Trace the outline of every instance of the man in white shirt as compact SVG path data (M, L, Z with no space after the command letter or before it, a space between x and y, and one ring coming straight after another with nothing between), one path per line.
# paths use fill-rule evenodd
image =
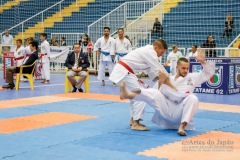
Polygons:
M124 30L123 28L119 28L118 31L118 38L116 38L115 43L115 50L116 54L115 59L116 63L120 60L127 54L132 51L132 49L130 41L126 38L124 36Z
M185 57L188 59L191 57L197 57L198 55L197 46L196 45L192 45L192 52L191 52Z
M154 81L157 81L158 77L158 72L160 71L164 71L166 72L164 67L159 63L158 58L158 57L162 56L167 49L167 45L165 41L161 39L157 39L153 44L154 45L148 45L144 47L139 48L132 51L122 58L122 60L117 63L113 70L112 74L111 74L109 79L115 83L117 83L123 80L125 81L127 86L129 90L131 90L135 88L142 88L147 85L142 82L142 81L138 79L134 73L135 73L142 70L148 70L148 74L150 78ZM139 121L143 118L144 110L146 103L140 100L136 101L135 100L131 100L130 104L131 120L130 125L132 126L131 129L136 130L149 130L146 126L140 123Z
M5 32L5 34L2 38L2 45L6 45L4 46L10 45L14 45L13 42L13 36L9 34L9 30L6 29Z
M47 84L51 83L50 82L50 47L49 42L45 39L47 39L47 34L45 33L41 33L40 36L41 42L42 40L41 46L41 50L42 66L41 75L43 80L42 83Z
M124 82L120 86L120 98L123 99L140 100L144 101L155 109L155 112L152 121L156 124L164 128L171 129L178 129L178 134L182 136L187 136L185 129L194 130L193 120L192 119L198 107L199 102L197 97L193 93L195 87L203 83L208 80L214 75L215 71L215 63L206 63L205 58L203 51L200 51L198 56L196 58L201 64L203 68L202 72L194 73L188 73L190 64L188 60L183 57L178 59L177 66L177 75L173 76L170 76L170 82L178 91L173 90L164 84L167 76L161 72L159 74L159 79L158 83L153 87L155 88L147 89L135 88L135 90L131 92L127 91Z
M94 51L97 51L98 55L99 63L98 75L98 79L102 81L101 85L104 86L105 84L105 70L106 66L107 66L109 74L110 75L113 69L114 60L115 56L114 46L115 40L111 37L110 36L110 28L108 27L104 27L104 36L98 39L95 44L94 47ZM115 86L116 86L116 84L112 84Z

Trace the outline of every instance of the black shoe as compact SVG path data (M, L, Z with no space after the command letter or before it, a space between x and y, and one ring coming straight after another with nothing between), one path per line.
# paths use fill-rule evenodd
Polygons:
M78 88L79 92L83 92L83 89L81 87L79 90Z
M77 91L77 89L74 85L72 92L72 93Z
M2 86L2 88L9 89L13 89L15 87L14 83L10 84L7 84Z

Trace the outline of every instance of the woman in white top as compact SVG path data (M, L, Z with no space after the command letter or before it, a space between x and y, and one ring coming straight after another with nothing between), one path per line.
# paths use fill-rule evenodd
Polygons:
M173 45L172 47L172 51L168 54L166 63L163 65L167 66L171 66L171 60L175 58L180 59L178 58L182 57L182 53L178 50L178 46L177 45Z

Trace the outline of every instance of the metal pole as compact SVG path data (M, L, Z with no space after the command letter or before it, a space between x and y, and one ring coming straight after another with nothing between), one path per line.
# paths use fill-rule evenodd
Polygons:
M42 14L42 28L43 26L43 12Z
M62 1L59 5L60 7L59 8L60 12L60 16L62 16L61 13L61 5Z
M22 23L22 41L24 38L23 33L23 29L24 23Z

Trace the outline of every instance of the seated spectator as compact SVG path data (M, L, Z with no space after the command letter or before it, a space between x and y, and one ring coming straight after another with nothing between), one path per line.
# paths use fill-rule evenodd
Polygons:
M228 14L225 21L225 27L224 32L222 36L222 38L225 37L226 34L229 39L230 34L232 31L234 27L234 21L232 16L231 13L228 13Z
M60 46L58 42L58 36L56 35L51 39L49 44L51 45L49 46Z
M171 60L174 58L180 59L178 58L182 57L182 53L178 50L178 46L177 45L173 45L172 47L172 51L168 54L166 64L165 62L164 66L171 66Z
M216 51L212 49L208 49L211 48L215 48L216 46L215 39L214 41L214 36L213 35L209 35L207 38L206 42L201 45L201 48L209 48L205 50L205 55L208 57L216 57Z
M89 36L86 34L83 35L83 36L81 48L82 48L82 52L84 53L88 53L88 48Z
M192 52L191 52L185 57L188 59L191 57L197 57L198 55L197 46L196 45L192 45Z
M65 37L61 37L60 40L60 46L67 46L66 42Z
M6 83L8 83L1 87L4 88L8 89L12 89L16 86L15 85L13 81L13 74L15 73L19 73L20 71L20 66L18 67L11 67L7 68L6 73ZM32 52L31 56L28 59L22 66L28 65L32 65L38 58L38 51L37 53L38 46L38 42L34 41L32 42L30 42L30 48ZM23 73L27 73L30 74L32 72L33 66L31 67L27 67L23 69Z
M153 33L158 33L158 36L160 36L156 38L161 38L163 34L163 28L161 24L158 19L159 18L155 18L155 22L153 26L152 33L155 34Z
M74 51L72 53L68 54L65 64L65 66L69 69L68 76L67 76L69 81L71 82L73 88L72 92L76 92L78 88L79 92L83 92L83 89L81 88L82 84L85 80L87 76L87 69L90 65L88 58L88 55L82 52L81 53L81 48L78 42L73 45L73 49ZM78 80L77 82L75 78L73 77L77 75L81 77Z

